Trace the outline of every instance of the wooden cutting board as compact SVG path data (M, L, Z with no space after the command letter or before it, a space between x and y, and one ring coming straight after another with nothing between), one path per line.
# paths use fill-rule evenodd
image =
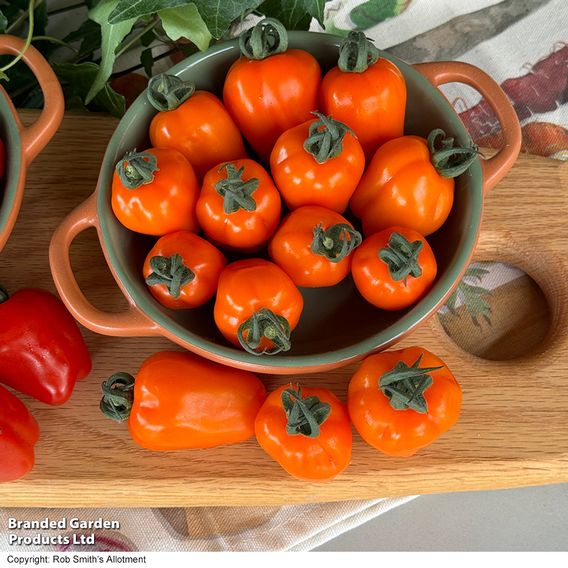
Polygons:
M464 352L447 337L435 316L400 345L422 345L442 357L460 380L464 391L463 410L457 427L413 458L395 459L381 455L355 435L351 465L341 476L325 484L303 483L290 478L251 440L240 445L206 450L163 453L146 452L131 441L125 424L116 424L102 417L98 408L101 381L119 369L135 373L143 360L155 351L174 347L169 341L153 338L110 338L83 331L94 359L93 373L78 385L69 403L56 409L28 399L24 399L40 423L42 432L35 469L22 481L0 484L0 506L88 507L93 506L181 506L283 504L536 485L568 481L568 262L568 164L524 155L507 177L487 198L482 232L476 259L503 260L527 271L544 291L550 307L550 331L539 347L528 347L526 357L508 361L487 361ZM94 190L103 153L117 120L101 115L67 114L58 134L30 169L22 211L11 239L0 257L0 280L11 291L30 285L54 289L48 266L48 246L51 234L64 216ZM126 306L106 265L94 230L85 232L76 240L71 253L79 284L97 307L115 310ZM308 385L327 385L345 401L346 387L355 365L323 374L294 377L265 377L268 389L293 379ZM23 118L29 123L36 114L27 112Z

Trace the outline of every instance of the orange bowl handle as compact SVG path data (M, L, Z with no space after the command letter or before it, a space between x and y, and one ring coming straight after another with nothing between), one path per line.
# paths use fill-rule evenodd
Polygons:
M513 165L520 151L522 135L519 121L513 107L506 94L490 76L476 66L460 62L437 62L413 65L421 73L436 87L447 83L456 82L467 84L482 94L492 108L500 123L502 130L504 145L494 156L487 160L482 162L483 169L484 193L488 192L503 178Z
M74 276L69 256L70 246L79 233L91 227L98 227L98 219L96 209L96 195L94 194L67 216L52 236L49 251L49 258L52 275L57 289L64 303L75 318L82 324L93 331L104 335L119 336L135 336L160 335L158 326L148 318L129 299L130 307L125 312L113 313L101 311L93 306L83 294Z
M27 128L21 127L23 150L26 162L30 164L52 138L56 132L63 118L65 104L62 90L59 81L50 66L37 49L30 45L23 55L22 59L30 69L38 81L44 96L44 107L37 121ZM17 55L24 49L25 43L21 38L8 35L0 35L0 54L8 54Z

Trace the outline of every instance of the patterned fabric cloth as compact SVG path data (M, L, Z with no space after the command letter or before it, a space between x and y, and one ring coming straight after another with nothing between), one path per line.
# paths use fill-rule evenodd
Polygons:
M564 0L467 0L382 0L356 1L332 0L326 4L326 28L331 31L360 27L381 47L411 63L452 59L471 63L485 70L499 82L511 100L521 121L523 133L523 152L568 160L568 3ZM99 531L98 550L178 550L308 550L412 498L398 499L381 499L370 501L283 507L239 508L104 510L0 510L0 526L6 527L6 518L13 516L21 520L78 516L84 520L100 518L119 520L120 531ZM544 310L548 309L533 281L517 269L496 263L473 263L456 292L438 315L443 326L459 345L472 352L490 358L497 357L493 350L495 335L506 334L516 322L511 316L522 317L517 310L510 310L510 303L520 294L528 294ZM449 85L443 90L457 110L476 143L481 146L500 147L499 125L488 106L478 93L462 85ZM0 533L0 550L14 550L8 543L6 533ZM532 325L529 333L538 335L539 330Z

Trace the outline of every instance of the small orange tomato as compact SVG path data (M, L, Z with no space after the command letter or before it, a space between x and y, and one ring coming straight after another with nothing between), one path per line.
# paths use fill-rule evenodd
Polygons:
M297 286L306 287L316 287L333 286L345 278L349 273L351 265L351 253L361 242L361 236L346 219L334 211L319 206L305 206L292 211L284 220L269 243L269 252L271 259L286 272Z
M392 227L368 237L353 255L351 271L354 281L359 291L366 300L375 306L387 310L397 310L405 308L415 303L427 292L435 279L437 272L437 264L433 251L424 237L414 230L401 227Z
M256 418L255 425L256 438L263 450L283 467L291 475L302 480L321 481L332 479L344 470L350 464L352 445L352 429L348 414L344 406L334 394L328 390L320 388L295 388L291 385L284 385L272 392L265 401Z
M291 349L290 335L297 325L303 308L303 297L288 275L276 265L263 259L251 258L229 264L222 272L219 281L214 312L215 323L227 340L255 355L267 354L271 355L284 351Z
M184 82L179 77L163 73L154 77L148 82L148 97L151 103L159 112L152 120L150 127L150 140L154 147L178 149L190 162L200 180L208 170L220 163L247 157L240 132L220 100L213 94L207 91L195 90L195 85L191 82Z
M271 170L275 182L288 208L292 210L305 205L318 205L342 213L346 210L350 198L363 174L365 163L364 153L357 139L346 125L316 112L318 118L289 129L279 137L272 151L270 160Z
M205 177L196 210L198 219L204 232L208 238L221 246L231 250L240 250L246 252L254 252L264 245L278 226L281 212L281 200L278 192L266 170L259 164L248 158L219 165L209 171Z
M411 456L418 450L430 444L455 424L460 414L462 397L461 388L452 373L442 360L425 349L418 347L411 347L406 349L385 352L370 356L364 360L351 379L348 388L348 406L350 417L357 431L367 443L389 456Z
M380 57L377 49L365 36L363 32L352 31L341 44L338 65L327 72L323 79L320 92L321 110L352 128L358 138L368 160L380 145L403 134L407 93L405 79L396 65L387 59Z
M453 205L454 191L454 178L464 172L477 157L478 153L476 146L460 147L453 147L453 138L446 138L443 130L437 129L431 132L427 140L417 136L404 136L387 142L377 150L349 203L353 213L363 220L364 235L370 235L380 230L393 226L410 227L426 237L444 225Z
M191 164L179 151L171 149L151 148L143 152L129 152L117 163L113 178L111 202L114 214L123 225L134 232L158 236L180 230L187 230L197 232L199 228L195 212L195 208L199 192L199 186Z
M224 255L209 242L188 231L179 231L161 237L150 251L146 258L143 269L144 277L152 295L163 305L172 309L181 309L194 308L202 305L214 296L217 286L220 274L226 263Z
M108 417L116 421L128 420L129 431L133 440L142 447L155 451L163 451L213 447L238 443L250 438L254 433L255 418L266 396L266 391L262 382L252 373L220 365L187 352L163 351L152 355L144 361L135 378L127 373L117 373L102 384L103 398L100 405L101 411Z
M309 52L298 49L287 49L288 43L287 32L280 22L271 18L266 18L240 36L239 41L242 56L232 64L226 76L223 91L224 104L245 137L263 161L268 162L272 148L278 137L286 130L311 118L311 112L318 109L318 91L321 79L321 71L317 61Z

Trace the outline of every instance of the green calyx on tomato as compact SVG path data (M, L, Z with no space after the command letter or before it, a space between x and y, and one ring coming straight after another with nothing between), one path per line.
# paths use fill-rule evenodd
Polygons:
M481 154L478 148L470 140L470 145L464 147L454 146L454 137L447 137L443 129L434 129L429 134L427 140L431 156L431 160L434 167L442 177L451 178L457 177L466 171L477 158Z
M409 275L417 278L422 275L422 269L418 261L418 257L423 247L423 242L418 240L411 243L404 236L397 232L393 232L389 239L387 247L380 249L378 254L379 258L387 264L391 278L397 282L403 280L405 284Z
M321 224L314 227L311 251L315 254L321 255L327 258L330 262L337 263L345 258L357 247L361 244L362 240L361 234L348 224L343 223L339 223L324 229Z
M289 322L283 317L266 308L262 308L256 312L239 326L237 333L238 340L242 347L248 352L254 355L261 355L265 354L272 355L282 352L288 351L291 347L290 337L291 333ZM265 345L267 339L272 345L270 348Z
M283 391L281 396L284 409L287 417L286 432L290 436L301 435L311 438L317 438L320 433L320 427L330 415L331 411L331 407L329 403L321 402L319 398L315 396L310 396L306 398L302 398L302 394L301 387L298 385L296 390L292 387Z
M312 112L320 119L310 124L308 137L304 143L304 149L313 156L316 161L321 164L340 155L343 149L343 140L346 133L349 133L356 137L354 133L348 126L341 122L337 121L318 112Z
M184 81L179 77L165 73L163 73L153 77L149 80L147 94L148 99L152 106L159 111L167 111L177 109L180 105L194 94L195 90L195 84L190 81Z
M124 372L120 372L114 374L101 384L103 396L100 402L100 409L104 415L113 420L118 422L122 422L128 419L133 404L134 396L133 392L135 380L133 376Z
M218 181L215 185L215 189L224 198L224 213L230 214L242 209L251 212L256 210L256 202L251 194L259 187L260 182L258 178L252 178L246 181L241 178L244 171L244 166L237 170L233 163L223 164L219 171L226 169L227 177Z
M429 373L443 368L443 366L424 368L420 368L420 363L422 359L422 355L420 355L413 365L409 366L402 361L399 361L392 370L382 375L379 380L379 387L384 394L389 400L391 407L396 410L413 410L420 413L428 413L427 403L424 397L424 391L433 384L433 379Z
M121 160L116 165L116 172L125 188L134 190L142 185L150 183L154 180L154 173L158 171L157 158L154 154L147 152L137 152L135 148L133 151L127 152Z
M194 272L183 264L183 257L179 254L174 254L168 257L164 256L155 256L150 259L150 268L153 270L145 280L149 286L166 285L171 296L177 299L180 295L181 287L191 282L195 277Z
M362 73L379 59L379 50L363 32L359 31L351 31L341 44L339 53L338 66L342 72Z
M265 18L254 26L241 34L239 38L239 45L241 53L250 60L261 60L273 55L286 52L288 47L288 38L286 29L281 22L273 18Z

